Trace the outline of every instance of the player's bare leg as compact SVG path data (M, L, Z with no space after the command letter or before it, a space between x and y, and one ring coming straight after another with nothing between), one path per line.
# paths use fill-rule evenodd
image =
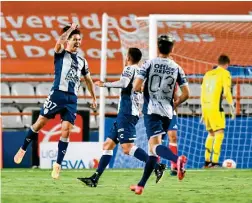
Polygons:
M53 169L51 175L52 178L55 179L59 179L61 168L61 164L63 160L66 153L66 152L68 145L69 140L70 132L73 126L69 121L63 121L62 123L61 134L62 132L61 137L58 144L58 153L57 160L53 165Z
M103 173L110 161L113 155L113 150L116 146L116 144L112 139L108 138L107 138L103 145L103 155L100 160L98 167L96 171L92 176L83 178L82 177L76 178L85 184L90 187L97 187L99 179Z
M149 154L149 158L144 169L144 172L142 178L138 184L134 186L133 184L130 189L136 192L134 193L137 194L142 194L143 190L144 187L151 174L154 169L157 162L157 156L176 162L178 166L178 179L181 180L184 178L185 170L184 171L184 166L186 162L187 161L185 156L178 157L177 155L173 154L171 150L161 144L162 134L151 137L149 140L150 150Z
M40 115L36 122L31 126L28 132L23 144L14 157L14 161L16 164L20 164L21 163L26 152L28 146L38 135L38 131L44 127L48 121L48 120L50 120L45 117Z
M138 147L133 143L123 143L125 144L121 144L121 146L123 150L124 154L128 155L133 156L139 160L145 162L145 164L148 160L148 154L142 149ZM156 183L158 183L162 178L164 174L165 168L166 170L166 166L165 164L157 163L155 167Z

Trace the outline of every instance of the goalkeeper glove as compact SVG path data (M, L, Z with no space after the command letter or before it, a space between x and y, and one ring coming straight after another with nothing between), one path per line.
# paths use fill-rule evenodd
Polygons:
M236 115L236 110L233 104L231 105L230 106L231 119L233 119L231 120L235 119Z

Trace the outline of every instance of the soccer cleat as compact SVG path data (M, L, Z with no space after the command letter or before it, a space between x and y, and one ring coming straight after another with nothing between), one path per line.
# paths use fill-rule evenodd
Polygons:
M154 171L156 176L156 183L158 183L160 181L164 174L165 168L166 170L166 165L161 163L158 163L158 167L156 167Z
M76 178L79 180L87 185L87 186L92 187L97 187L98 181L97 180L90 177L88 178Z
M55 162L53 165L53 170L51 174L52 178L55 179L59 179L60 169L61 171L61 166L59 164Z
M185 165L187 161L187 160L186 156L182 155L183 156L179 156L177 162L177 168L178 166L177 175L178 179L181 180L184 178L186 170L185 172Z
M27 151L25 151L21 148L20 148L14 157L14 161L16 164L20 164L21 163L24 156L26 152Z
M136 185L131 185L130 188L131 191L135 192L135 194L140 195L143 193L144 187Z

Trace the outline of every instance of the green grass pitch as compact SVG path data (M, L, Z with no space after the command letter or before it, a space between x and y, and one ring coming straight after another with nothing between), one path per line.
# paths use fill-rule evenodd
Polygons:
M93 170L63 170L61 174L60 180L55 181L51 179L49 170L31 169L3 169L1 172L1 181L2 203L94 203L184 203L252 203L252 170L223 170L219 169L205 170L188 170L185 179L180 183L176 177L171 177L167 171L160 184L155 184L155 178L153 174L146 186L143 194L139 197L129 190L130 185L138 182L142 174L142 169L132 170L106 170L101 178L97 188L90 188L83 185L76 178L82 176L84 177L92 174Z

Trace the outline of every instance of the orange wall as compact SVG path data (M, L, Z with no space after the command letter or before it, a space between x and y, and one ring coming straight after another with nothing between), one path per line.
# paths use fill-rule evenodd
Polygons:
M132 21L128 20L130 15L145 16L152 13L167 14L248 14L252 9L252 2L2 2L1 32L6 34L1 39L2 46L1 57L2 73L53 73L53 57L47 52L54 47L55 40L60 32L60 22L72 21L72 18L78 19L83 35L83 40L81 48L84 52L89 64L91 72L97 74L100 72L100 57L97 55L100 50L100 41L93 37L96 33L101 31L101 16L103 12L107 12L111 16L115 18L114 23L118 23L121 28L132 30ZM108 64L108 74L119 74L122 69L122 58L119 51L120 45L116 31L112 29L109 37L108 48L116 53L110 53ZM39 51L40 55L37 55Z

